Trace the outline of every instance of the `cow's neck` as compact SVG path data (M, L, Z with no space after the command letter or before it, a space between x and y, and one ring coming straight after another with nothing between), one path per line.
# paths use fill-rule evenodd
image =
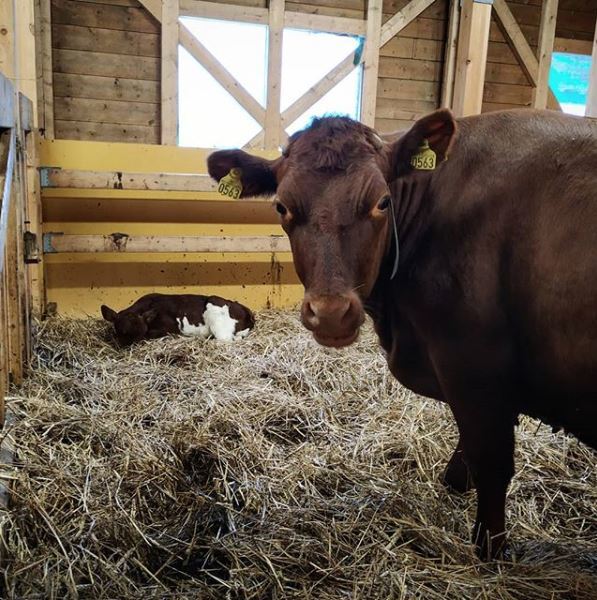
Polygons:
M380 276L387 277L387 266L392 271L394 266L397 240L399 247L399 262L396 277L400 277L400 271L406 268L416 251L419 242L429 227L432 208L431 196L429 192L431 177L430 173L417 173L395 181L391 185L391 189L394 206L393 216L395 220L396 227L389 227L389 236L388 251L384 260L386 268Z

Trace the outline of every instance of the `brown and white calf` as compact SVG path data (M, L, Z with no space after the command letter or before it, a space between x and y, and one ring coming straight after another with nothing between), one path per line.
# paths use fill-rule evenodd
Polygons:
M178 295L159 294L155 293L143 296L127 309L117 312L105 305L100 306L103 318L114 325L117 338L121 345L129 345L140 340L157 338L172 334L181 334L187 336L195 336L205 339L212 336L218 340L230 341L244 338L254 326L254 317L251 310L239 303L216 296L194 295L188 294Z
M241 173L242 197L276 193L274 205L290 241L296 270L305 288L302 321L322 345L340 347L354 342L366 312L370 313L393 375L411 390L449 403L461 436L444 478L453 488L466 489L469 470L477 491L478 512L473 536L481 556L494 556L503 542L506 491L514 471L514 425L521 412L568 431L593 448L597 448L597 122L544 111L521 110L490 113L456 120L449 111L440 110L418 120L411 129L383 141L372 129L346 118L322 118L292 137L281 158L269 161L238 150L217 151L208 158L209 173L218 180L235 168Z

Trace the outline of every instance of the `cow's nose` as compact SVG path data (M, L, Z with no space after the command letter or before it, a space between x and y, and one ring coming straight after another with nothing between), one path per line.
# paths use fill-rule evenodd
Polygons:
M361 302L355 294L350 293L339 295L316 295L306 294L302 309L302 320L306 327L322 336L342 338L354 334L363 321L364 317Z

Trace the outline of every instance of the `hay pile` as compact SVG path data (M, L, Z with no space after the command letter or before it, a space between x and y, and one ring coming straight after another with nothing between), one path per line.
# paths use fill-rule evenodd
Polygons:
M316 600L404 598L439 599L597 599L597 473L595 455L579 443L525 418L518 431L517 474L510 491L511 563L482 566L475 561L468 540L474 514L474 494L450 495L438 481L458 437L447 407L415 396L392 381L370 328L355 346L339 352L318 347L292 314L267 310L259 315L257 329L244 341L234 344L176 338L148 342L124 351L115 350L104 322L53 319L40 324L32 375L8 404L17 417L13 430L19 458L12 510L4 524L4 541L9 559L4 576L4 598L44 598L311 599Z

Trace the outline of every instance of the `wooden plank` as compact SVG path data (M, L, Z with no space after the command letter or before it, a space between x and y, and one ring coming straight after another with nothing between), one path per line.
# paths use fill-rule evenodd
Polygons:
M97 123L131 125L139 125L151 127L155 127L159 120L159 105L146 103L135 104L133 109L130 102L106 100L97 100L82 98L55 97L55 120Z
M405 112L419 115L423 115L432 111L438 107L435 101L415 100L407 100L396 98L388 98L378 97L376 112L376 117L384 119L402 119Z
M0 72L0 128L12 128L15 124L15 110L14 106L15 98L15 91L12 82Z
M284 26L290 28L313 30L332 33L336 33L356 35L362 36L366 35L366 21L362 19L335 16L331 17L326 15L314 13L313 14L290 11L286 11L285 15Z
M593 44L591 41L574 39L560 37L556 37L554 43L554 51L559 52L564 52L591 55Z
M183 24L179 24L180 42L185 49L212 75L259 124L263 126L265 118L265 110L254 98L225 68L189 30Z
M438 102L439 100L440 84L437 82L415 81L380 78L378 86L378 96L384 98L399 98L405 100L412 100Z
M511 64L488 63L486 68L485 79L486 82L499 83L505 83L524 86L529 84L528 83L526 76L520 66L517 64L509 65Z
M486 82L484 93L484 102L494 103L498 103L517 104L515 105L530 107L532 99L532 88L528 86L524 86Z
M554 44L556 25L558 10L558 0L545 0L542 8L540 30L539 34L538 63L537 81L533 96L533 100L532 104L534 108L543 109L547 107L547 103L549 87L549 74L551 63Z
M589 117L597 117L597 23L596 21L592 53L592 61L589 79L589 85L585 113Z
M107 77L91 75L84 75L54 72L54 92L56 97L74 97L98 100L115 100L141 103L160 104L160 87L158 82L118 77Z
M361 98L360 119L363 123L372 127L374 125L377 94L378 73L379 67L379 48L381 44L381 40L382 0L368 0L367 19L367 27L365 45L363 56L362 91Z
M179 39L178 18L178 0L162 0L161 41L161 145L177 146L178 134L178 43Z
M186 253L201 252L290 252L290 247L289 239L284 235L276 236L236 236L232 237L220 236L131 236L125 234L117 233L110 235L68 235L49 233L44 235L44 253L86 253L109 252L127 253L152 252L182 252Z
M179 12L181 16L199 17L260 24L268 24L268 9L250 6L240 6L197 0L180 0L180 5Z
M92 28L70 25L52 25L52 40L53 48L60 49L91 51L134 56L160 57L161 47L159 35L154 34L131 32L97 28Z
M299 2L291 0L286 3L287 10L289 11L307 14L316 14L336 18L346 18L363 19L366 12L365 1L359 2L359 8L353 8L355 6L339 5L330 0L325 0L325 4L316 0L309 2Z
M380 46L385 45L391 39L404 29L419 15L435 1L433 0L411 0L409 4L383 24L381 31Z
M57 137L67 140L82 140L91 141L118 142L123 141L150 144L158 144L160 140L159 129L157 126L150 127L135 125L123 125L108 123L98 123L75 121L69 121L55 120L55 128Z
M281 144L281 117L280 113L282 66L282 44L284 21L284 0L270 0L269 7L268 50L267 84L266 105L264 125L264 145L266 149L278 149Z
M458 43L458 34L460 26L460 0L450 0L449 18L445 46L445 57L443 73L441 97L440 102L441 107L445 107L449 108L452 106L455 74L456 70L456 59Z
M513 104L497 102L483 102L482 112L487 112L507 110L518 109L522 107L517 104Z
M104 171L83 171L67 169L58 169L48 168L43 170L43 188L108 189L126 190L124 189L175 191L192 191L213 192L217 191L217 185L208 175L163 173L139 173Z
M37 106L37 84L36 45L34 15L34 0L22 0L14 5L19 8L15 11L16 31L16 53L15 62L17 82L15 86L19 92L29 99L33 103L31 107ZM30 111L30 126L37 126L37 114Z
M151 81L158 82L160 78L160 59L155 57L145 57L98 52L93 52L82 50L55 49L53 53L54 73L58 73L132 79L142 81Z
M42 61L43 119L43 127L45 139L53 139L55 135L54 128L53 84L52 55L52 42L51 11L50 0L40 0L39 11L40 18L41 54Z
M442 73L442 63L434 61L427 61L411 59L398 59L386 57L380 57L379 64L379 77L426 81L440 81Z
M153 18L143 8L101 4L96 5L75 0L52 0L52 20L53 24L76 25L94 28L112 29L133 32L159 34L159 30Z
M402 131L405 131L411 128L414 122L410 120L390 119L385 119L377 118L375 122L375 128L379 133L386 134L391 134Z
M419 41L412 38L402 36L398 36L393 38L386 44L379 49L380 57L405 58L409 59L414 58L415 46L415 41Z

